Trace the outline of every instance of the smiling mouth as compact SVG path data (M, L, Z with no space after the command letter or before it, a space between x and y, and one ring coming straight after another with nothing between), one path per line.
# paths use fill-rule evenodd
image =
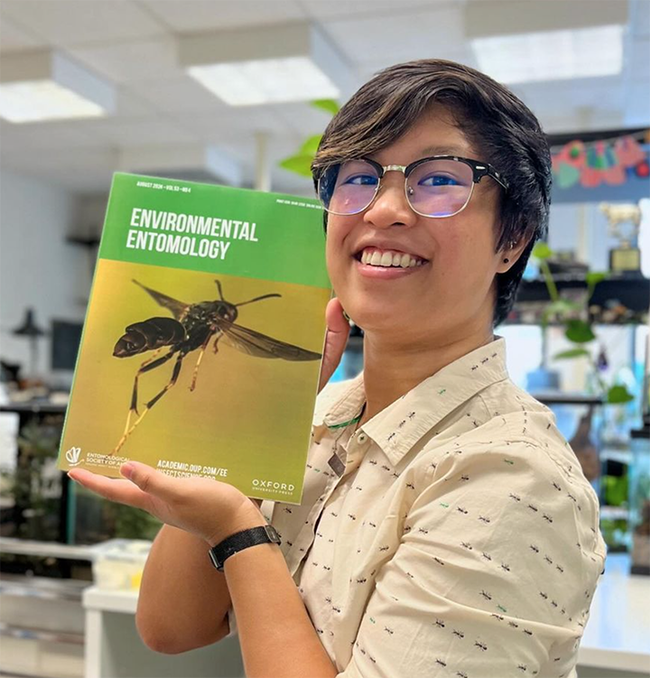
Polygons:
M427 260L408 253L399 252L392 250L383 250L372 247L367 247L357 253L354 257L356 260L365 265L384 268L412 268L420 266L427 262Z

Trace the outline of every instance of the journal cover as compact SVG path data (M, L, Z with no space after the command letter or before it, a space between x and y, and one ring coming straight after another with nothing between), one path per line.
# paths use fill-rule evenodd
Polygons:
M67 470L78 466L108 476L118 476L121 463L138 460L174 476L205 476L232 484L249 497L299 504L300 500L326 327L324 314L331 292L325 266L322 210L317 200L234 188L118 173L114 175L60 450L58 467Z

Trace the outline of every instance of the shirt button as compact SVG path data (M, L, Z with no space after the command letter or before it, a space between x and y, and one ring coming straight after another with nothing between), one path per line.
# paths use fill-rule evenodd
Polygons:
M358 435L358 442L363 443L367 440L367 438L366 434L362 433Z

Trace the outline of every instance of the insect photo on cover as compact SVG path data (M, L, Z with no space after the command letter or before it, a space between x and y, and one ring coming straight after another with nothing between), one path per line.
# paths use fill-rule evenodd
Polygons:
M220 341L252 357L281 359L291 361L312 361L321 359L321 354L276 339L236 323L239 314L238 307L271 298L282 297L277 293L268 293L237 303L225 300L220 280L215 280L219 298L191 303L181 301L149 287L134 279L134 283L151 296L154 301L171 313L172 317L155 316L128 325L114 347L113 354L116 358L127 358L153 351L155 352L139 366L134 378L131 400L123 435L110 454L117 453L154 405L177 383L186 355L198 351L189 391L195 391L198 373L205 353L212 341L212 352L217 355ZM139 407L138 387L141 375L160 368L173 358L174 362L169 381L161 390Z

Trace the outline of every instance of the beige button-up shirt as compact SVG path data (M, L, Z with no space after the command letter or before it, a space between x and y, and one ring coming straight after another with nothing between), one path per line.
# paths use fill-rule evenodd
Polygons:
M553 413L509 380L505 366L505 341L499 337L440 370L354 432L354 422L365 401L363 377L328 386L318 398L301 506L263 501L262 512L281 534L283 554L321 641L342 677L351 678L479 678L519 676L574 677L577 650L599 574L603 571L606 548L599 531L598 500L569 446L556 427ZM237 632L234 615L230 614L231 634Z

